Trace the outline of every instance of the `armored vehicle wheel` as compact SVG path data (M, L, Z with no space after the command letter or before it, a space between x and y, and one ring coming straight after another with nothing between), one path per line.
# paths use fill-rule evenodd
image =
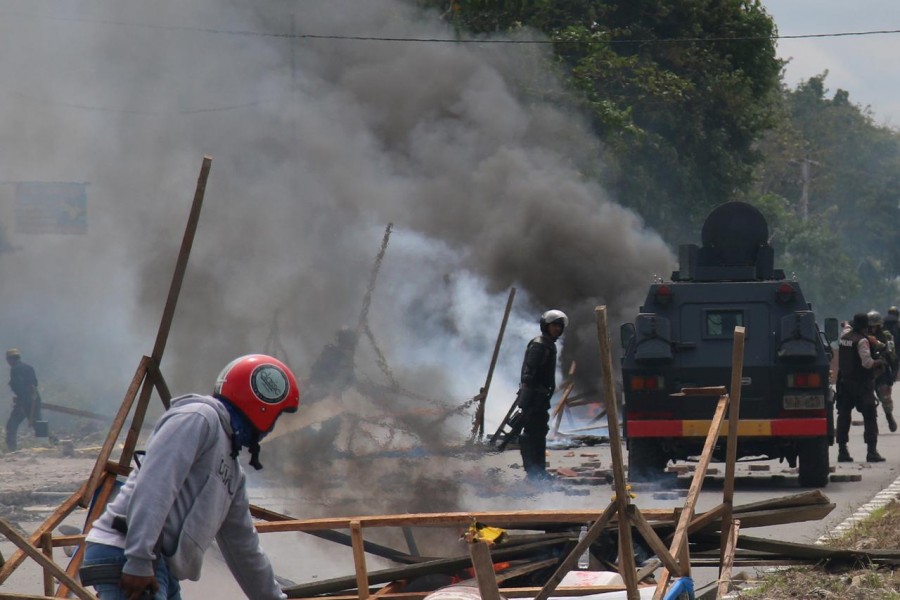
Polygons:
M647 481L660 479L668 461L668 457L655 440L634 439L629 442L628 465L628 477L630 481Z
M799 442L798 450L799 484L804 487L823 487L828 484L830 471L828 439L822 438L807 439Z

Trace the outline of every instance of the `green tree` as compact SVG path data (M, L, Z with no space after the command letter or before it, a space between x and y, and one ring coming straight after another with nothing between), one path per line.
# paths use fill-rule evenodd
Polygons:
M524 26L539 30L555 42L554 53L580 97L596 131L610 150L611 167L601 175L621 202L633 208L674 245L695 235L709 210L751 186L754 163L760 158L753 144L772 123L771 100L778 93L781 64L774 54L775 24L757 0L684 0L679 2L612 0L419 0L419 4L439 8L463 32L482 33L514 31Z
M758 172L756 193L780 198L790 209L789 215L780 215L783 221L790 215L795 221L809 220L803 226L818 230L817 241L830 240L826 246L809 243L805 250L807 255L798 267L804 271L816 270L828 285L820 289L819 303L825 303L845 316L869 308L880 308L897 303L897 278L900 273L900 232L896 225L900 219L898 180L900 169L900 138L896 131L876 124L870 110L851 102L848 92L838 89L830 98L825 83L827 73L810 79L793 90L783 90L779 111L782 116L778 126L768 133L761 145L766 157Z

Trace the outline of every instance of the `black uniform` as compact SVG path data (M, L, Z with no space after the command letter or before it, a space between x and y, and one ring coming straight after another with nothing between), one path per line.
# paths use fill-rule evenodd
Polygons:
M556 388L555 376L557 359L557 352L555 341L549 336L541 335L531 340L527 346L523 363L517 402L522 411L522 431L519 437L519 443L525 471L529 477L541 477L545 472L546 436L549 430L549 416L550 400Z
M33 367L19 360L10 365L10 378L9 385L14 395L12 411L6 424L6 443L9 450L14 452L17 448L17 430L22 421L28 419L33 428L35 420L40 420L40 397L37 391L38 382Z
M878 432L873 368L865 368L859 355L859 342L865 338L863 334L855 330L849 330L840 336L838 358L839 366L836 401L838 414L836 435L838 443L845 446L849 440L849 432L851 421L851 413L854 407L861 413L864 419L864 440L872 449L877 442Z

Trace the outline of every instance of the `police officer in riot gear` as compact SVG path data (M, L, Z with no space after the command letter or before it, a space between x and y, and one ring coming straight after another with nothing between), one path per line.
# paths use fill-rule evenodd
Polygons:
M546 479L546 436L549 430L549 416L550 400L556 388L555 374L557 363L557 351L555 342L562 334L568 323L568 318L562 311L553 309L543 313L540 319L541 335L531 340L527 346L522 367L517 403L522 412L522 431L519 437L520 450L527 479L536 480Z
M877 451L877 443L878 431L876 413L877 404L874 387L875 368L885 364L884 358L873 359L870 348L870 342L867 333L869 320L866 313L858 313L854 315L850 328L840 335L838 357L839 370L837 383L836 404L838 410L837 429L837 440L839 445L838 462L853 462L848 450L849 432L853 407L859 410L864 419L864 440L867 445L867 462L881 462L885 460Z
M892 306L888 309L887 314L884 318L884 328L890 333L896 341L900 332L900 309L896 306ZM897 374L895 370L895 376Z
M882 358L887 362L884 366L875 369L875 386L876 394L883 408L890 432L897 432L897 424L893 416L892 386L896 375L898 364L898 358L895 345L895 337L884 327L884 320L878 311L872 310L868 314L871 353L874 358Z

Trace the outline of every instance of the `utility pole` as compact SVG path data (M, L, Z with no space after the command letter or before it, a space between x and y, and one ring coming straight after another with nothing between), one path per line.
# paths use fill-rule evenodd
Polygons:
M801 179L802 185L800 201L800 214L803 221L808 220L809 210L809 198L810 168L811 165L820 166L821 163L806 157L801 160L795 160L789 161L793 164L800 164L801 170Z

